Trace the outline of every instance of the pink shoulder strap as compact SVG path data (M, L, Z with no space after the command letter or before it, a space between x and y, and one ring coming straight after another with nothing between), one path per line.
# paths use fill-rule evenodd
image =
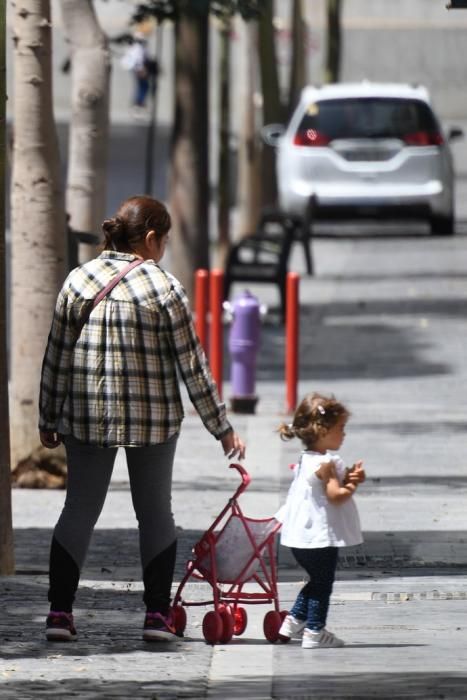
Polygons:
M142 258L138 258L127 265L116 275L109 282L96 296L93 300L92 304L87 309L80 320L78 327L78 338L83 327L87 321L92 311L119 282L130 270L144 262Z
M93 301L91 312L102 300L119 282L130 270L144 262L144 259L138 258L126 266L115 276L111 280L96 296Z

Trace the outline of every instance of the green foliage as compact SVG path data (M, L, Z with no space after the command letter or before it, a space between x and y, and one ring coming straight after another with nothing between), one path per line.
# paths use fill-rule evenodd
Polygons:
M175 20L182 14L197 16L203 16L210 13L222 18L228 18L238 13L246 20L257 18L261 12L262 0L147 0L136 6L132 19L135 23L140 22L150 17L154 17L160 22L168 19Z

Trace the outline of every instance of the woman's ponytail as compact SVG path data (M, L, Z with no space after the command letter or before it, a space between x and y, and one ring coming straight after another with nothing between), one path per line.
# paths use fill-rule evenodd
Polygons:
M102 224L102 229L104 233L104 249L110 249L119 250L126 247L127 239L127 234L125 221L118 215L116 216L105 220Z
M154 231L159 240L169 232L171 225L171 217L163 203L145 195L136 195L125 200L120 206L114 217L104 220L102 228L105 238L103 248L112 249L122 252L132 252L134 246L143 241L149 231Z

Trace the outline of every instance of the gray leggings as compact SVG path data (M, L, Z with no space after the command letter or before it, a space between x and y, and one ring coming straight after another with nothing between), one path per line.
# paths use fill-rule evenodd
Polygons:
M64 440L67 454L68 482L65 505L55 528L54 537L71 556L81 571L94 527L103 508L118 448L102 448L82 443L68 435ZM133 505L138 523L141 561L143 570L153 558L173 543L176 537L174 520L171 507L172 470L178 434L164 443L147 447L125 447Z

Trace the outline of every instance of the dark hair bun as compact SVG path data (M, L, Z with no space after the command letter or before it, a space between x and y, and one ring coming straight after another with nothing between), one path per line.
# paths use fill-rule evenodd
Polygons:
M115 216L104 221L102 225L102 229L105 235L104 249L113 249L125 252L133 252L135 246L144 240L148 232L154 231L159 240L167 234L171 226L171 218L164 204L150 197L143 195L136 195L125 200L120 206Z
M124 221L120 216L116 216L105 220L104 221L101 226L105 236L105 240L104 247L116 247L125 240L126 234L126 226Z

